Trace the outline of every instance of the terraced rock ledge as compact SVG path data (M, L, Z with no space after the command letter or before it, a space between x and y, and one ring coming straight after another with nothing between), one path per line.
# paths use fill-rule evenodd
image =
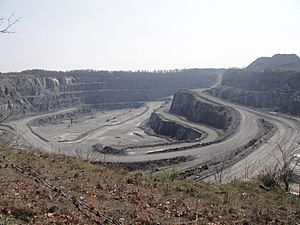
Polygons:
M166 119L165 119L160 115L155 112L153 112L150 118L148 123L149 125L153 130L156 134L169 137L178 140L188 140L186 141L194 140L198 140L205 135L204 134L204 133L198 130L179 124L174 121L170 121Z

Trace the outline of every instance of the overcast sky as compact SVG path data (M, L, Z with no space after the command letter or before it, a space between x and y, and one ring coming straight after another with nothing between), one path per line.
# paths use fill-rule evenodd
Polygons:
M11 29L17 33L9 34L0 34L0 71L17 71L35 68L57 70L86 69L123 70L130 70L147 69L145 70L185 68L222 67L244 67L259 56L271 56L277 53L295 53L300 57L300 0L151 0L0 0L0 16L7 17L15 11L17 17L22 17L22 20Z

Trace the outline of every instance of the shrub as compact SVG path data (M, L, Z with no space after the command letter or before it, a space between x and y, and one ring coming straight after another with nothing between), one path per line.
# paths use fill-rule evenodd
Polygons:
M15 208L15 207L11 209L12 215L16 218L26 222L29 222L31 218L33 218L35 214L34 213L30 208Z
M261 181L264 186L268 188L273 189L278 186L279 186L278 174L278 170L277 167L273 168L269 167L262 171L258 177L258 180Z

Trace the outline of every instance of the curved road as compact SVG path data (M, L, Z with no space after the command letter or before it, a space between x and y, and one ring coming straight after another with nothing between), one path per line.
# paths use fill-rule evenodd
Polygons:
M249 178L255 176L260 173L260 171L271 165L275 165L280 159L280 153L277 144L280 144L287 151L293 148L300 139L300 123L298 118L291 117L289 118L270 114L231 103L227 102L204 93L198 90L192 92L199 98L202 98L234 108L241 114L241 121L236 134L223 142L204 147L189 149L188 150L172 152L156 154L147 154L147 151L142 151L136 152L132 155L124 156L110 156L108 160L115 162L137 162L151 160L167 159L182 156L193 156L194 160L186 162L180 164L181 169L187 169L193 167L210 160L213 157L221 157L236 148L245 145L247 142L255 137L259 130L257 122L258 119L262 118L272 123L278 128L275 134L269 139L267 143L262 144L259 148L232 166L228 171L227 180L246 177ZM166 147L162 147L161 149L166 149Z
M294 148L295 144L300 141L300 119L292 117L285 117L278 115L269 114L261 111L252 109L219 99L205 93L204 90L193 90L192 93L200 100L209 101L231 107L238 111L242 117L236 133L232 136L222 142L202 147L192 148L180 151L166 152L160 152L170 148L188 146L194 143L179 143L173 145L143 148L138 148L130 149L130 154L124 155L114 155L106 156L99 154L96 159L104 159L113 162L140 162L165 159L169 159L182 156L194 158L191 161L183 162L178 166L183 170L195 167L210 160L215 157L221 157L237 148L246 144L257 135L259 128L257 121L261 118L270 122L278 128L274 136L269 139L267 143L262 144L259 148L232 166L227 171L227 181L237 178L249 178L256 175L267 166L274 165L280 158L280 152L277 146L278 143L287 150ZM75 154L75 149L79 148L84 149L91 140L103 140L110 137L114 130L126 133L126 135L132 135L129 131L128 127L133 128L149 117L152 111L156 109L159 114L165 118L199 130L205 131L208 135L205 141L210 141L215 140L218 136L218 132L208 127L192 123L179 116L165 112L165 106L158 110L162 103L151 105L145 112L120 123L103 128L96 132L96 130L86 135L83 139L76 142L66 143L53 143L43 140L31 132L31 129L26 125L32 120L43 116L36 116L6 123L14 128L15 132L23 135L33 146L50 153L58 153L57 149L61 149L60 153L71 155ZM75 109L66 109L58 112L47 114L47 116L74 110ZM220 74L218 81L214 86L219 85L222 77ZM208 177L207 180L212 180L212 177ZM157 152L154 154L149 154L149 152Z

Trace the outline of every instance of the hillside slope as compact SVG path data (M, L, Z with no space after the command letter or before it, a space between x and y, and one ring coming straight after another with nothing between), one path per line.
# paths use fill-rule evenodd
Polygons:
M300 198L284 193L279 190L267 191L260 188L257 182L235 182L225 185L218 185L180 180L176 178L176 167L172 173L162 173L159 177L153 178L144 176L141 172L128 173L121 168L110 168L103 166L93 165L86 161L76 159L71 157L46 155L6 149L1 149L1 153L10 158L15 168L1 157L0 162L0 223L9 224L93 224L100 219L93 213L89 219L71 202L78 202L90 206L90 209L99 211L110 218L114 218L115 224L245 224L297 224L300 220ZM41 184L40 179L34 178L35 174L41 177L47 181ZM52 190L46 187L49 182L54 187ZM63 196L62 192L71 197L69 199ZM104 224L114 224L108 222Z
M217 88L213 91L211 93L219 97L241 104L249 106L287 113L294 115L300 115L300 109L299 105L300 101L300 58L294 54L278 54L271 57L265 57L259 58L250 64L249 66L244 69L230 69L224 72L222 83L222 86Z
M285 70L283 69L290 70L294 70L300 62L300 58L295 54L275 54L274 56L270 57L262 57L257 59L244 69L253 72L262 72L266 70Z

